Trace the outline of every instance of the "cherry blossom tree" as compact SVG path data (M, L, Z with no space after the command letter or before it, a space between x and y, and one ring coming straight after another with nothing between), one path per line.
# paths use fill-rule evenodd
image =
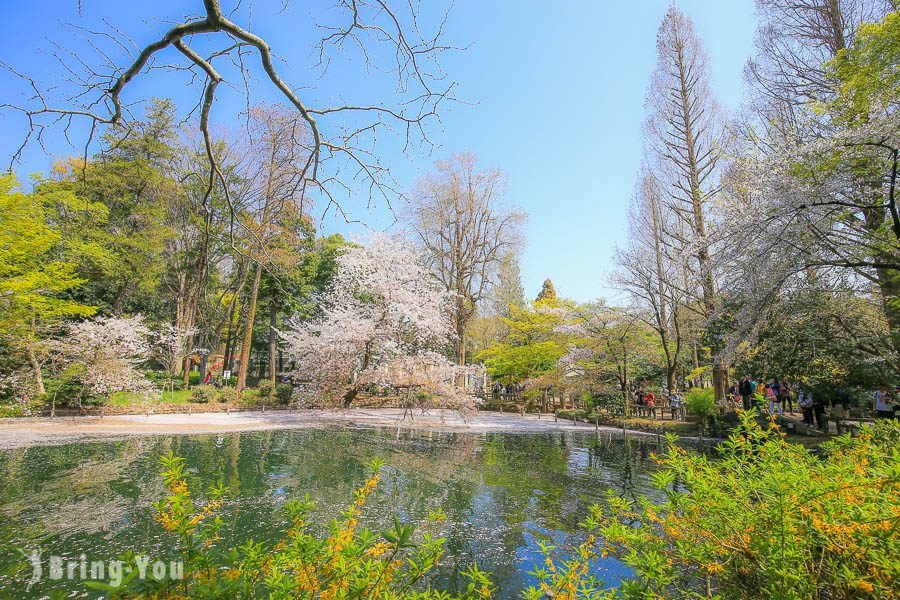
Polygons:
M771 315L785 310L777 304L828 290L836 300L848 294L865 299L880 310L891 332L891 343L880 349L881 359L895 363L900 352L900 276L900 215L896 198L900 144L896 67L898 56L895 43L898 20L889 16L893 3L880 0L834 0L829 2L774 0L757 0L760 18L758 37L759 56L747 66L756 95L757 113L743 126L749 133L723 181L727 199L719 206L721 236L729 241L722 255L722 270L730 283L732 311L729 346L733 349L757 337Z
M312 383L323 397L339 398L341 406L349 406L360 392L368 386L389 386L397 388L425 387L451 405L459 405L459 393L449 391L456 377L463 374L439 352L450 347L453 341L453 327L448 317L450 298L436 283L418 250L409 242L382 234L372 236L362 244L351 246L337 261L337 269L331 288L320 298L321 314L310 321L295 316L281 332L287 355L296 362L295 377Z
M140 314L129 318L101 317L92 320L73 323L67 326L68 335L57 343L56 350L67 373L79 381L90 395L107 395L122 391L137 392L146 398L158 393L152 382L145 378L138 367L149 358L151 347L149 339L151 334Z

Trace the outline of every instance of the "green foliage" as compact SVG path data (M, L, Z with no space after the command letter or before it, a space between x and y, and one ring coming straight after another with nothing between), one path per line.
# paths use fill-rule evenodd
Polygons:
M604 409L608 411L620 414L624 414L625 404L625 399L621 391L615 390L608 390L597 392L590 395L590 400L589 405L593 408Z
M709 388L694 388L688 392L685 398L685 404L689 413L705 418L716 415L716 403L713 389Z
M240 400L240 396L238 395L237 390L233 387L224 387L218 391L217 399L220 403L227 404L236 404Z
M492 294L492 303L494 310L499 316L507 318L511 316L511 307L524 308L526 304L521 278L518 257L515 252L507 252L501 260L498 271L497 285Z
M510 381L520 381L541 376L555 369L561 356L565 353L565 348L560 337L554 333L554 328L560 321L560 316L551 303L535 302L532 307L522 308L510 305L510 317L502 319L507 331L503 339L499 340L476 356L476 360L483 360L492 378Z
M293 386L288 384L280 384L276 386L275 395L276 400L279 405L289 405L292 398L294 390Z
M896 104L900 95L900 71L897 67L900 62L900 10L887 14L881 22L861 24L857 30L855 43L848 49L843 49L827 66L829 74L838 82L838 96L828 108L850 120L867 117L874 109L880 110Z
M737 431L721 446L719 458L696 454L675 445L673 436L660 460L663 469L652 478L663 496L660 504L645 498L636 500L610 492L605 509L595 508L593 517L601 553L614 555L636 571L634 578L621 586L622 598L689 598L696 597L737 598L897 598L900 573L897 508L900 504L900 429L895 423L882 423L854 438L844 436L824 445L821 454L787 442L777 428L762 429L748 413Z
M541 290L536 298L536 302L547 301L553 302L557 300L557 295L554 284L551 279L547 278L543 283Z
M308 496L286 502L285 510L289 525L276 543L249 541L230 551L220 546L221 532L226 524L215 513L224 501L227 490L220 486L209 490L205 502L196 503L197 490L190 489L184 459L169 454L161 459L167 496L157 504L156 519L165 530L171 533L184 560L184 579L140 580L128 578L117 587L95 581L90 584L113 598L321 598L335 599L394 598L450 600L451 595L419 585L437 564L443 552L445 540L431 533L445 518L441 511L432 512L423 529L395 518L391 527L378 532L360 526L366 504L380 482L382 462L376 459L370 463L370 474L339 518L324 526L316 525L311 516L317 504ZM469 581L464 592L454 597L462 599L489 598L493 593L488 574L473 566L461 574Z
M556 415L561 419L570 420L582 420L588 418L589 411L585 409L561 409L556 411Z
M267 400L271 400L274 396L275 392L275 385L269 380L261 380L258 385L257 388L260 398Z
M193 388L191 397L191 401L195 403L209 403L216 395L216 390L214 386L206 385L198 385Z
M241 407L252 408L262 405L268 405L269 403L267 399L261 398L257 390L253 389L246 389L236 398Z
M892 375L884 360L874 360L891 349L889 328L879 305L873 299L858 297L849 293L838 294L824 291L812 290L789 295L775 306L759 334L756 344L744 346L739 361L733 366L736 373L795 381L815 392L823 392L842 385L872 387L881 383L891 383Z
M68 253L61 233L52 220L48 197L40 195L27 195L17 191L17 183L13 175L0 176L0 336L17 345L31 345L40 335L41 329L58 324L67 318L92 315L95 308L68 299L65 295L86 281L78 276L75 263L68 260Z

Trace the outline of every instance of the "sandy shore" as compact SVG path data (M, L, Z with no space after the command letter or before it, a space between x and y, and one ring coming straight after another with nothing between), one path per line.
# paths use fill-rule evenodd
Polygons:
M582 423L574 426L571 421L557 420L551 415L516 415L508 413L482 412L463 420L457 412L433 410L426 414L416 413L412 419L402 419L403 411L399 409L353 409L349 410L320 410L214 413L107 416L103 418L92 417L25 418L0 420L0 450L37 445L55 445L83 441L100 441L138 435L167 435L310 428L335 426L382 427L396 427L445 431L534 433L552 431L594 431L594 426ZM621 429L599 427L603 432L621 433ZM637 435L647 435L640 432L631 432Z

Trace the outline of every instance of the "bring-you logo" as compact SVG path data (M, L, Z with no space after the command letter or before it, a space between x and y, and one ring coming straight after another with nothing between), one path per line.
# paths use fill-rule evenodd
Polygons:
M27 553L23 552L31 569L31 577L27 581L27 590L44 581L76 581L95 582L119 588L124 582L135 579L146 580L183 579L183 562L179 560L154 560L151 556L137 554L129 556L124 559L102 560L92 560L84 553L74 558L55 555L43 555L41 550L37 549Z

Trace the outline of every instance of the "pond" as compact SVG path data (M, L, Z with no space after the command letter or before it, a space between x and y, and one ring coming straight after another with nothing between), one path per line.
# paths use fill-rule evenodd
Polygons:
M376 455L387 461L381 485L367 506L363 523L375 529L387 525L393 512L406 521L418 521L439 506L447 516L440 533L447 538L446 554L432 584L453 591L466 583L455 571L477 562L482 569L492 572L499 598L515 598L533 579L528 572L540 559L539 544L543 541L560 546L579 539L579 524L591 503L601 499L609 489L630 496L651 493L649 478L657 445L655 438L624 439L604 433L482 434L347 428L145 437L123 440L16 449L0 452L0 598L42 598L57 590L80 592L66 597L92 597L82 581L44 580L25 590L31 571L23 557L38 547L45 561L50 554L77 560L83 552L90 560L112 560L128 549L162 558L172 557L172 538L153 521L153 503L165 495L159 475L159 456L170 451L184 458L203 490L220 481L230 489L222 514L227 524L224 543L279 540L287 525L280 507L286 499L308 493L320 502L316 510L323 519L335 517L367 475L366 463ZM628 568L611 558L597 566L597 575L612 585L628 574Z

